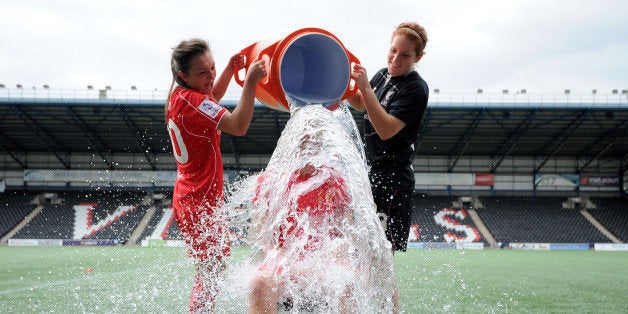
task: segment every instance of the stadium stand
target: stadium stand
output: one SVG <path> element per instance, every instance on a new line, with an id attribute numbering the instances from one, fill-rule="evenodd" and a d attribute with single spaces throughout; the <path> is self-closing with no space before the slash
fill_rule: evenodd
<path id="1" fill-rule="evenodd" d="M 41 212 L 37 215 L 13 236 L 14 238 L 27 239 L 104 239 L 117 240 L 120 244 L 126 241 L 146 211 L 147 207 L 141 204 L 142 196 L 147 192 L 107 191 L 61 191 L 51 194 L 56 195 L 52 204 L 45 204 Z"/>
<path id="2" fill-rule="evenodd" d="M 463 239 L 475 242 L 483 241 L 483 237 L 475 238 L 476 233 L 470 229 L 478 230 L 475 224 L 467 214 L 466 209 L 458 207 L 456 209 L 453 204 L 454 200 L 451 196 L 430 196 L 423 194 L 419 194 L 414 196 L 412 224 L 416 226 L 418 233 L 416 241 L 427 242 L 441 242 L 446 240 L 445 235 L 449 233 L 454 236 L 459 240 Z M 471 226 L 468 228 L 460 228 L 460 226 Z"/>
<path id="3" fill-rule="evenodd" d="M 141 236 L 141 240 L 152 239 L 177 240 L 181 240 L 182 236 L 180 231 L 172 215 L 172 208 L 159 208 L 151 218 L 147 226 L 144 230 Z"/>
<path id="4" fill-rule="evenodd" d="M 176 223 L 175 224 L 174 222 L 170 224 L 167 231 L 167 239 L 183 239 L 181 232 Z"/>
<path id="5" fill-rule="evenodd" d="M 28 215 L 35 207 L 33 201 L 38 193 L 15 191 L 7 191 L 1 194 L 0 200 L 0 204 L 3 208 L 0 212 L 0 237 L 3 237 Z"/>
<path id="6" fill-rule="evenodd" d="M 606 237 L 580 213 L 580 209 L 567 209 L 562 206 L 567 197 L 480 196 L 481 208 L 471 208 L 459 205 L 454 197 L 438 195 L 417 194 L 414 199 L 412 224 L 419 234 L 413 241 L 430 242 L 463 241 L 483 242 L 488 245 L 487 240 L 479 233 L 476 223 L 466 211 L 475 210 L 495 240 L 502 243 L 520 242 L 525 243 L 610 243 L 610 239 Z M 147 192 L 105 192 L 93 192 L 59 191 L 52 204 L 44 204 L 42 210 L 12 237 L 16 239 L 77 239 L 76 227 L 77 205 L 90 207 L 91 228 L 82 234 L 81 239 L 111 239 L 125 244 L 144 215 L 153 206 L 156 210 L 141 233 L 140 240 L 152 239 L 181 240 L 182 236 L 172 216 L 171 209 L 158 205 L 141 204 Z M 591 198 L 596 207 L 587 209 L 601 224 L 625 243 L 628 233 L 628 201 L 621 199 Z M 37 206 L 31 203 L 40 195 L 35 192 L 22 192 L 12 191 L 1 195 L 6 208 L 2 213 L 2 229 L 4 233 L 12 229 Z M 125 206 L 130 207 L 124 213 L 117 216 L 116 211 Z M 447 240 L 447 234 L 454 239 Z"/>
<path id="7" fill-rule="evenodd" d="M 628 154 L 628 107 L 625 94 L 559 95 L 507 94 L 449 95 L 433 93 L 422 123 L 414 164 L 415 171 L 431 179 L 439 179 L 445 175 L 461 177 L 487 173 L 491 178 L 488 184 L 435 182 L 424 181 L 417 186 L 412 223 L 417 241 L 435 242 L 452 241 L 500 242 L 607 243 L 613 240 L 600 230 L 600 225 L 624 243 L 628 241 L 628 200 L 626 193 Z M 0 234 L 7 239 L 115 239 L 120 243 L 137 244 L 148 238 L 181 239 L 181 233 L 172 219 L 162 219 L 169 215 L 167 201 L 149 197 L 155 193 L 170 194 L 176 166 L 172 159 L 171 147 L 163 121 L 164 95 L 145 99 L 114 98 L 109 91 L 71 98 L 29 95 L 0 89 L 0 167 L 7 190 L 0 194 Z M 267 108 L 257 103 L 249 132 L 243 138 L 223 134 L 221 144 L 227 185 L 241 174 L 246 175 L 264 168 L 290 115 Z M 580 208 L 562 208 L 569 197 L 587 198 L 594 206 Z M 461 203 L 455 196 L 461 193 L 477 198 L 478 206 Z M 363 126 L 363 112 L 352 111 L 359 131 Z M 232 110 L 238 100 L 225 100 L 223 104 Z M 548 180 L 537 185 L 537 175 L 548 174 Z M 582 211 L 596 219 L 591 221 Z M 90 229 L 83 232 L 76 227 Z"/>
<path id="8" fill-rule="evenodd" d="M 495 196 L 493 197 L 480 197 L 484 208 L 476 209 L 479 215 L 496 240 L 503 243 L 517 242 L 538 243 L 591 243 L 595 242 L 604 243 L 611 242 L 605 236 L 583 217 L 578 210 L 563 208 L 562 203 L 567 198 L 557 197 L 511 197 Z"/>
<path id="9" fill-rule="evenodd" d="M 146 211 L 146 207 L 142 206 L 138 206 L 136 209 L 107 225 L 107 226 L 88 236 L 84 239 L 109 239 L 116 240 L 120 243 L 126 243 L 134 229 L 139 223 Z"/>
<path id="10" fill-rule="evenodd" d="M 590 198 L 591 202 L 597 207 L 588 210 L 595 218 L 624 243 L 628 242 L 628 201 L 617 198 L 601 198 Z"/>
<path id="11" fill-rule="evenodd" d="M 153 234 L 157 228 L 158 225 L 164 215 L 164 210 L 162 209 L 158 209 L 160 210 L 155 210 L 148 223 L 146 227 L 142 232 L 141 236 L 140 234 L 140 239 L 147 239 L 152 238 Z"/>
<path id="12" fill-rule="evenodd" d="M 74 216 L 75 216 L 73 205 L 61 204 L 50 204 L 45 206 L 37 216 L 15 234 L 12 238 L 23 239 L 72 239 L 73 237 Z"/>

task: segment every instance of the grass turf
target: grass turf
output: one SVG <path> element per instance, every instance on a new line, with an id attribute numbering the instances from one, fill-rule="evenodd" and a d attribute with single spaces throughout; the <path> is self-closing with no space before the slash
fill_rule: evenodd
<path id="1" fill-rule="evenodd" d="M 447 250 L 412 250 L 395 255 L 395 264 L 401 299 L 402 313 L 478 312 L 482 313 L 561 312 L 628 313 L 628 252 L 562 251 L 521 251 L 499 250 L 469 251 Z M 99 313 L 154 312 L 187 313 L 188 299 L 194 269 L 182 248 L 110 247 L 4 247 L 0 248 L 0 311 L 5 312 L 82 312 Z M 235 302 L 222 298 L 217 307 L 218 313 L 245 313 L 246 302 Z M 247 248 L 234 248 L 233 261 L 241 260 L 249 253 Z"/>

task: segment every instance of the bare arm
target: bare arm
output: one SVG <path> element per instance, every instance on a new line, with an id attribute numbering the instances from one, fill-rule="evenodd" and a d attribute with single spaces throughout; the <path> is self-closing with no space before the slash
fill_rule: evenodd
<path id="1" fill-rule="evenodd" d="M 233 112 L 226 112 L 219 123 L 218 128 L 222 131 L 237 136 L 242 136 L 246 134 L 251 121 L 254 109 L 255 93 L 256 84 L 266 76 L 265 61 L 261 60 L 254 63 L 250 66 L 243 84 L 243 88 L 240 100 Z"/>
<path id="2" fill-rule="evenodd" d="M 381 105 L 369 83 L 365 68 L 358 64 L 353 67 L 352 76 L 355 80 L 359 90 L 359 95 L 358 93 L 347 99 L 352 106 L 357 109 L 364 108 L 368 114 L 370 121 L 380 138 L 383 140 L 389 139 L 399 132 L 406 124 L 400 119 L 389 114 Z"/>
<path id="3" fill-rule="evenodd" d="M 244 56 L 238 53 L 232 56 L 221 74 L 214 83 L 213 92 L 213 96 L 215 100 L 220 101 L 226 92 L 230 81 L 233 76 L 234 72 L 244 67 Z"/>
<path id="4" fill-rule="evenodd" d="M 365 109 L 361 91 L 359 89 L 355 94 L 346 99 L 353 108 L 359 111 L 364 111 Z"/>

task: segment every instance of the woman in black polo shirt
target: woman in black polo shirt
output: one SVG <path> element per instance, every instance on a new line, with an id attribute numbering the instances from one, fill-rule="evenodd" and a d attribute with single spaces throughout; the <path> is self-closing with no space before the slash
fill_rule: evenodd
<path id="1" fill-rule="evenodd" d="M 369 82 L 365 68 L 359 64 L 354 66 L 352 76 L 355 80 L 359 91 L 347 100 L 357 110 L 366 111 L 365 118 L 364 138 L 367 159 L 370 167 L 369 173 L 374 198 L 380 218 L 385 222 L 386 234 L 393 247 L 393 251 L 406 251 L 411 218 L 412 198 L 415 183 L 412 162 L 415 148 L 414 144 L 418 136 L 419 128 L 428 100 L 429 93 L 427 84 L 415 70 L 415 65 L 422 58 L 427 40 L 426 30 L 416 23 L 407 22 L 399 25 L 393 32 L 387 59 L 387 67 L 377 72 Z"/>
<path id="2" fill-rule="evenodd" d="M 411 220 L 412 200 L 415 182 L 412 161 L 420 124 L 428 101 L 429 92 L 427 84 L 415 70 L 415 66 L 422 58 L 428 35 L 423 27 L 413 22 L 406 22 L 401 24 L 393 31 L 387 59 L 387 67 L 377 72 L 369 82 L 365 68 L 359 64 L 355 65 L 351 74 L 359 90 L 356 94 L 347 99 L 351 106 L 360 111 L 366 110 L 365 119 L 364 137 L 366 157 L 370 168 L 369 175 L 374 199 L 378 212 L 386 230 L 386 236 L 391 243 L 393 251 L 406 251 Z M 393 298 L 395 312 L 399 312 L 399 295 L 396 287 Z"/>

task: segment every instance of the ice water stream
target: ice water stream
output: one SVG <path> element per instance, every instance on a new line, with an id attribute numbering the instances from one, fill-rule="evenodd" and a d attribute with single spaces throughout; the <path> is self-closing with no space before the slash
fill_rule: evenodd
<path id="1" fill-rule="evenodd" d="M 248 294 L 251 278 L 262 271 L 279 284 L 282 296 L 278 302 L 288 301 L 292 303 L 291 311 L 337 312 L 345 308 L 357 313 L 391 312 L 394 274 L 390 243 L 386 239 L 373 202 L 362 144 L 353 118 L 345 106 L 331 111 L 319 105 L 309 105 L 294 110 L 282 133 L 266 169 L 239 182 L 228 198 L 226 209 L 230 216 L 231 225 L 246 230 L 245 240 L 251 245 L 253 253 L 240 264 L 230 266 L 222 295 L 238 303 L 248 303 Z M 312 174 L 302 175 L 304 169 L 309 169 Z"/>

